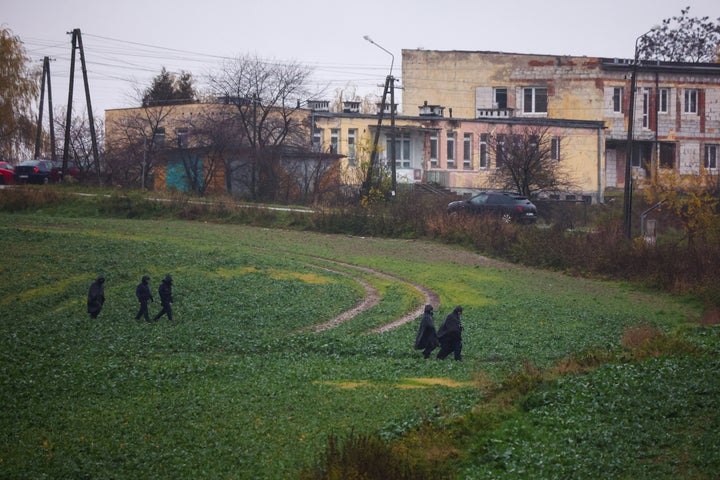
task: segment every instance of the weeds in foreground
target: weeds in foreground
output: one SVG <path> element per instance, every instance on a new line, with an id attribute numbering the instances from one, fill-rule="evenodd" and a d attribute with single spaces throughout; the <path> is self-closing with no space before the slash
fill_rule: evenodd
<path id="1" fill-rule="evenodd" d="M 444 428 L 427 423 L 391 443 L 373 435 L 358 435 L 352 432 L 344 441 L 331 435 L 323 456 L 317 467 L 304 471 L 302 480 L 377 479 L 400 479 L 451 478 L 464 454 L 464 447 L 471 437 L 487 438 L 507 420 L 537 407 L 537 393 L 564 376 L 584 375 L 606 364 L 639 363 L 647 359 L 662 356 L 695 356 L 701 353 L 698 347 L 677 335 L 667 335 L 654 325 L 627 326 L 620 342 L 624 350 L 595 349 L 574 354 L 561 360 L 552 368 L 542 370 L 526 360 L 521 367 L 498 381 L 492 381 L 485 372 L 477 372 L 474 377 L 477 386 L 482 390 L 485 400 L 468 415 L 452 421 Z"/>

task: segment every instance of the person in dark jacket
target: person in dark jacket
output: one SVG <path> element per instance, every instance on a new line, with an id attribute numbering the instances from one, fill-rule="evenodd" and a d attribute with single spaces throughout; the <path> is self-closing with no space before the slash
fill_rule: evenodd
<path id="1" fill-rule="evenodd" d="M 158 290 L 160 298 L 162 309 L 153 319 L 153 321 L 157 321 L 162 315 L 167 314 L 169 321 L 173 322 L 172 311 L 172 305 L 173 301 L 172 292 L 172 285 L 173 281 L 170 275 L 167 275 L 162 281 Z"/>
<path id="2" fill-rule="evenodd" d="M 90 314 L 91 318 L 97 318 L 100 313 L 105 301 L 104 290 L 104 286 L 105 278 L 102 276 L 98 276 L 95 281 L 91 285 L 88 292 L 87 303 L 87 312 Z"/>
<path id="3" fill-rule="evenodd" d="M 461 306 L 457 306 L 446 318 L 438 331 L 438 336 L 441 348 L 437 356 L 441 360 L 447 357 L 450 353 L 454 353 L 454 359 L 460 361 L 462 348 L 462 333 L 463 327 L 460 319 L 463 310 Z"/>
<path id="4" fill-rule="evenodd" d="M 136 315 L 135 320 L 139 320 L 141 316 L 144 316 L 146 322 L 150 322 L 148 307 L 148 301 L 154 302 L 154 299 L 152 295 L 150 290 L 149 283 L 150 278 L 148 275 L 144 275 L 141 280 L 141 283 L 137 285 L 136 290 L 136 296 L 140 304 L 140 309 Z"/>
<path id="5" fill-rule="evenodd" d="M 432 305 L 425 305 L 424 314 L 421 320 L 415 342 L 414 348 L 418 350 L 423 350 L 423 358 L 428 359 L 432 351 L 440 345 L 438 339 L 434 323 L 433 314 L 433 309 Z"/>

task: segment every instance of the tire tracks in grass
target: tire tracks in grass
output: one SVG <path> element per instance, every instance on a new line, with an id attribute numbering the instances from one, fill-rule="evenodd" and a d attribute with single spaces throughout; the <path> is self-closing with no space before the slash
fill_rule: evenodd
<path id="1" fill-rule="evenodd" d="M 378 334 L 387 332 L 422 316 L 426 304 L 439 305 L 439 295 L 426 286 L 416 283 L 395 275 L 386 273 L 375 269 L 320 257 L 311 257 L 315 259 L 366 273 L 379 277 L 391 279 L 410 286 L 422 294 L 424 301 L 421 305 L 402 316 L 390 322 L 365 332 L 369 334 Z M 315 264 L 315 266 L 351 278 L 360 284 L 365 289 L 365 294 L 362 300 L 352 308 L 324 323 L 315 325 L 304 329 L 318 333 L 337 326 L 378 305 L 381 298 L 379 292 L 370 284 L 348 273 Z"/>

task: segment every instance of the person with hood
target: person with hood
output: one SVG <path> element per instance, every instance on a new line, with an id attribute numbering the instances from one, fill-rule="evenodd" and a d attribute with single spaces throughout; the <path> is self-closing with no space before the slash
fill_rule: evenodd
<path id="1" fill-rule="evenodd" d="M 170 275 L 167 275 L 162 281 L 160 285 L 158 290 L 160 298 L 162 309 L 153 319 L 153 321 L 157 321 L 162 315 L 167 314 L 169 321 L 173 322 L 172 311 L 172 305 L 173 301 L 172 292 L 172 285 L 173 281 Z"/>
<path id="2" fill-rule="evenodd" d="M 91 285 L 88 292 L 87 303 L 87 311 L 92 319 L 97 318 L 100 313 L 105 301 L 104 290 L 104 286 L 105 278 L 102 276 L 98 276 L 95 281 Z"/>
<path id="3" fill-rule="evenodd" d="M 460 319 L 463 310 L 461 306 L 457 306 L 446 318 L 438 331 L 438 336 L 441 348 L 436 358 L 441 360 L 447 357 L 450 353 L 454 353 L 454 359 L 460 362 L 462 347 L 462 333 L 463 327 Z"/>
<path id="4" fill-rule="evenodd" d="M 432 351 L 440 345 L 435 328 L 433 316 L 433 306 L 428 304 L 425 307 L 416 338 L 414 348 L 417 350 L 423 350 L 423 358 L 428 359 Z"/>
<path id="5" fill-rule="evenodd" d="M 140 309 L 136 315 L 135 320 L 139 320 L 141 316 L 144 316 L 146 322 L 150 322 L 148 307 L 148 300 L 154 303 L 154 299 L 152 295 L 150 290 L 149 283 L 150 278 L 148 275 L 144 275 L 141 280 L 141 283 L 137 285 L 136 290 L 136 296 L 140 304 Z"/>

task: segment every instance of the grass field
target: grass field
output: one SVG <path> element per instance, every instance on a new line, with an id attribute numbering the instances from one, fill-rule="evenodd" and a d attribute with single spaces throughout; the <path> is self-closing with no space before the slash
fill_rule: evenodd
<path id="1" fill-rule="evenodd" d="M 485 395 L 477 376 L 501 380 L 528 362 L 544 369 L 570 354 L 594 349 L 621 350 L 620 340 L 629 325 L 653 325 L 666 332 L 686 331 L 698 343 L 707 342 L 715 360 L 701 364 L 681 359 L 682 365 L 636 367 L 653 377 L 668 378 L 668 370 L 702 385 L 707 404 L 688 426 L 717 452 L 718 441 L 703 429 L 719 423 L 705 411 L 716 407 L 718 394 L 717 333 L 687 325 L 702 312 L 695 302 L 616 284 L 581 279 L 499 263 L 461 250 L 417 241 L 385 240 L 190 222 L 58 217 L 39 214 L 0 214 L 0 374 L 0 478 L 289 478 L 317 459 L 329 436 L 371 431 L 391 440 L 427 422 L 439 423 L 472 412 Z M 585 478 L 585 474 L 570 475 L 561 465 L 583 465 L 562 455 L 580 455 L 565 443 L 544 454 L 537 446 L 562 437 L 555 429 L 566 419 L 580 418 L 580 410 L 561 415 L 552 408 L 580 389 L 573 380 L 533 393 L 527 401 L 527 414 L 503 423 L 491 437 L 479 435 L 462 462 L 465 478 L 521 478 L 541 463 L 560 465 L 544 478 Z M 464 362 L 425 360 L 412 348 L 417 320 L 380 334 L 370 332 L 423 305 L 419 284 L 439 295 L 436 324 L 457 304 L 464 305 Z M 150 315 L 160 310 L 156 286 L 167 273 L 174 277 L 174 324 L 136 322 L 135 286 L 147 272 L 156 299 Z M 612 399 L 612 385 L 624 385 L 619 368 L 598 371 L 596 412 L 585 414 L 583 427 L 612 432 L 596 418 Z M 86 289 L 98 274 L 105 275 L 107 302 L 98 320 L 85 314 Z M 371 288 L 380 297 L 377 305 L 331 328 L 319 332 L 312 329 L 354 308 Z M 615 443 L 609 432 L 596 444 L 583 442 L 582 456 Z M 697 468 L 698 477 L 720 465 L 716 452 Z M 628 370 L 640 389 L 652 390 L 645 375 Z M 620 458 L 618 478 L 638 461 Z M 658 390 L 643 408 L 650 409 L 664 395 Z M 647 414 L 635 423 L 646 431 Z M 632 423 L 616 435 L 632 435 Z"/>

